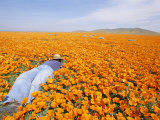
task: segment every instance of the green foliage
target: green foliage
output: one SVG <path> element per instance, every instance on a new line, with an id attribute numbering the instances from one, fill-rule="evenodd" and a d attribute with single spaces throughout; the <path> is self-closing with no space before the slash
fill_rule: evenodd
<path id="1" fill-rule="evenodd" d="M 20 70 L 20 71 L 24 71 L 25 70 L 25 66 L 22 64 L 21 63 Z"/>
<path id="2" fill-rule="evenodd" d="M 31 115 L 33 111 L 28 111 L 30 112 L 26 112 L 24 115 L 24 119 L 23 117 L 24 120 L 28 120 Z"/>
<path id="3" fill-rule="evenodd" d="M 47 111 L 48 111 L 50 106 L 46 106 L 48 107 L 46 109 L 42 109 L 42 111 L 38 113 L 37 112 L 37 117 L 42 117 L 46 115 Z"/>
<path id="4" fill-rule="evenodd" d="M 149 108 L 148 109 L 149 114 L 150 113 L 154 113 L 154 111 L 152 107 L 153 105 L 154 104 L 150 102 L 146 104 L 145 103 L 145 107 Z"/>
<path id="5" fill-rule="evenodd" d="M 15 81 L 18 76 L 16 75 L 11 75 L 9 79 L 9 82 L 12 87 Z"/>

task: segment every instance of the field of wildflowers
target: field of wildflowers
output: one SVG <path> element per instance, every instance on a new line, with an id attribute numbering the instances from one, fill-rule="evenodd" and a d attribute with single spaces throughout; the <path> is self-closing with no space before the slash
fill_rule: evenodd
<path id="1" fill-rule="evenodd" d="M 32 96 L 36 98 L 32 102 L 32 104 L 28 104 L 24 107 L 20 106 L 17 113 L 15 113 L 11 116 L 5 116 L 3 120 L 52 120 L 111 120 L 139 120 L 144 119 L 148 120 L 152 119 L 156 120 L 160 120 L 160 36 L 154 36 L 123 35 L 86 33 L 48 33 L 36 32 L 38 33 L 30 32 L 0 32 L 0 102 L 5 97 L 12 86 L 16 78 L 22 73 L 39 65 L 47 60 L 52 59 L 54 54 L 58 53 L 62 55 L 64 59 L 63 68 L 53 72 L 56 78 L 52 79 L 48 78 L 46 83 L 41 85 L 41 91 L 33 92 Z M 22 103 L 28 101 L 25 97 Z M 136 41 L 129 41 L 130 38 Z"/>

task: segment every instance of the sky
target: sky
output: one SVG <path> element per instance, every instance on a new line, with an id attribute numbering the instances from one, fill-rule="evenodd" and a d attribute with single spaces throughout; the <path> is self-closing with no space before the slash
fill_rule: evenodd
<path id="1" fill-rule="evenodd" d="M 103 29 L 126 28 L 141 28 L 150 30 L 160 32 L 160 0 L 0 0 L 0 31 L 30 31 L 37 32 L 35 31 L 52 32 L 70 32 L 76 30 L 86 30 Z"/>

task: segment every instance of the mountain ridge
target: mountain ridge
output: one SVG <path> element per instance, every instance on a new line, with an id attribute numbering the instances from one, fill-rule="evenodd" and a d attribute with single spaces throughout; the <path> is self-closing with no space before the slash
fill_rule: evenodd
<path id="1" fill-rule="evenodd" d="M 82 30 L 72 31 L 74 32 L 78 32 L 87 33 L 85 32 L 92 33 L 104 33 L 119 34 L 132 34 L 137 35 L 135 34 L 140 35 L 160 35 L 160 33 L 149 30 L 144 29 L 140 28 L 117 28 L 115 29 L 99 29 L 88 31 Z"/>

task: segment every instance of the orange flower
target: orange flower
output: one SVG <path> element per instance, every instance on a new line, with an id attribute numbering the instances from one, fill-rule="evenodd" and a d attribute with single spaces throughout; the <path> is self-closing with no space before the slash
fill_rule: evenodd
<path id="1" fill-rule="evenodd" d="M 111 115 L 106 115 L 105 119 L 106 117 L 106 120 L 117 120 L 115 118 L 110 116 Z"/>
<path id="2" fill-rule="evenodd" d="M 43 108 L 47 108 L 46 102 L 40 101 L 42 102 L 37 102 L 37 106 L 38 105 L 40 109 Z"/>
<path id="3" fill-rule="evenodd" d="M 123 114 L 119 112 L 117 115 L 116 115 L 118 120 L 126 120 L 124 116 L 123 118 Z"/>
<path id="4" fill-rule="evenodd" d="M 119 103 L 120 101 L 120 99 L 116 97 L 115 98 L 114 97 L 112 101 L 115 102 Z"/>
<path id="5" fill-rule="evenodd" d="M 42 92 L 38 91 L 34 91 L 36 92 L 32 92 L 31 95 L 33 97 L 39 96 L 38 95 Z"/>
<path id="6" fill-rule="evenodd" d="M 54 79 L 49 79 L 49 78 L 45 81 L 48 83 L 52 84 L 54 81 Z"/>
<path id="7" fill-rule="evenodd" d="M 52 108 L 56 108 L 57 105 L 56 102 L 51 102 L 51 106 Z"/>
<path id="8" fill-rule="evenodd" d="M 155 114 L 151 114 L 152 119 L 155 120 L 159 120 L 159 117 Z"/>
<path id="9" fill-rule="evenodd" d="M 25 97 L 21 102 L 21 104 L 26 103 L 28 101 L 28 97 Z"/>
<path id="10" fill-rule="evenodd" d="M 48 110 L 46 116 L 47 116 L 51 119 L 53 116 L 53 110 Z"/>
<path id="11" fill-rule="evenodd" d="M 136 106 L 138 104 L 133 100 L 129 100 L 129 104 L 132 105 Z"/>
<path id="12" fill-rule="evenodd" d="M 32 110 L 32 113 L 29 119 L 52 119 L 53 115 L 57 119 L 93 119 L 97 120 L 101 117 L 102 120 L 107 119 L 112 120 L 116 119 L 112 115 L 114 110 L 116 113 L 119 108 L 123 111 L 117 114 L 117 119 L 125 119 L 122 115 L 127 115 L 126 119 L 130 119 L 134 118 L 140 120 L 141 113 L 146 118 L 159 119 L 160 110 L 156 104 L 157 100 L 159 100 L 159 94 L 158 90 L 160 90 L 159 83 L 160 74 L 159 41 L 160 37 L 158 36 L 120 35 L 96 33 L 61 33 L 19 32 L 0 32 L 0 43 L 1 47 L 0 51 L 0 74 L 1 72 L 0 81 L 0 102 L 5 97 L 12 86 L 10 81 L 14 82 L 14 81 L 18 74 L 38 66 L 44 62 L 44 61 L 53 59 L 53 55 L 56 53 L 62 54 L 64 60 L 63 67 L 53 72 L 55 79 L 47 78 L 46 83 L 42 83 L 40 87 L 44 88 L 45 92 L 39 91 L 34 92 L 30 95 L 36 98 L 31 103 L 25 106 L 27 107 L 18 107 L 18 112 L 14 114 L 15 119 L 22 119 L 26 116 L 28 112 Z M 51 105 L 46 115 L 47 116 L 36 118 L 37 114 L 46 109 L 51 102 Z M 152 107 L 155 113 L 155 114 L 152 113 L 145 107 L 147 103 L 156 103 Z M 25 103 L 28 100 L 25 98 L 21 103 Z M 120 103 L 118 106 L 112 102 Z M 141 103 L 141 107 L 136 107 Z M 98 112 L 96 114 L 94 110 Z"/>
<path id="13" fill-rule="evenodd" d="M 43 86 L 44 90 L 46 90 L 46 91 L 50 88 L 46 85 Z"/>
<path id="14" fill-rule="evenodd" d="M 57 108 L 56 110 L 58 114 L 59 112 L 59 114 L 63 112 L 64 112 L 64 110 L 60 108 Z"/>
<path id="15" fill-rule="evenodd" d="M 7 116 L 3 117 L 3 120 L 15 120 L 14 117 L 10 116 Z"/>
<path id="16" fill-rule="evenodd" d="M 156 106 L 152 106 L 153 110 L 157 113 L 160 114 L 160 108 Z"/>

